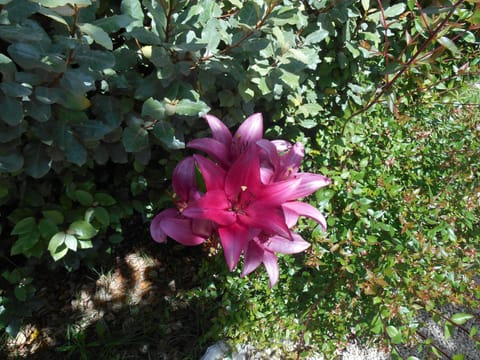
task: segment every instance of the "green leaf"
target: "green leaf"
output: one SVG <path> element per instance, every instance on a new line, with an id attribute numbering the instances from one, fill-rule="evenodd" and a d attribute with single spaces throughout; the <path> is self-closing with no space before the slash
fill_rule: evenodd
<path id="1" fill-rule="evenodd" d="M 138 20 L 140 24 L 141 23 L 143 23 L 144 15 L 140 1 L 141 0 L 122 0 L 120 8 L 122 13 L 128 15 L 134 19 Z"/>
<path id="2" fill-rule="evenodd" d="M 163 119 L 165 116 L 165 103 L 154 99 L 150 97 L 144 103 L 143 102 L 141 115 L 144 116 L 150 116 L 151 118 L 159 120 L 159 119 Z"/>
<path id="3" fill-rule="evenodd" d="M 90 239 L 94 236 L 96 235 L 97 231 L 92 225 L 87 222 L 83 220 L 79 220 L 74 222 L 69 226 L 68 233 L 74 235 L 80 239 Z"/>
<path id="4" fill-rule="evenodd" d="M 41 219 L 39 222 L 38 227 L 41 237 L 45 239 L 51 239 L 51 237 L 55 235 L 54 234 L 58 232 L 58 228 L 57 226 L 52 220 L 48 219 Z"/>
<path id="5" fill-rule="evenodd" d="M 17 222 L 11 232 L 11 235 L 22 235 L 30 233 L 36 230 L 37 226 L 36 221 L 34 217 L 27 217 Z"/>
<path id="6" fill-rule="evenodd" d="M 12 59 L 21 67 L 26 70 L 31 70 L 36 68 L 40 68 L 44 67 L 41 61 L 43 55 L 44 55 L 38 45 L 33 44 L 21 43 L 15 43 L 10 45 L 7 50 Z"/>
<path id="7" fill-rule="evenodd" d="M 87 152 L 84 146 L 75 138 L 73 138 L 69 146 L 65 150 L 65 155 L 67 160 L 79 166 L 83 166 L 86 163 L 87 159 Z"/>
<path id="8" fill-rule="evenodd" d="M 3 80 L 6 81 L 14 81 L 16 71 L 16 67 L 12 60 L 8 57 L 5 55 L 0 53 L 0 72 L 3 76 Z"/>
<path id="9" fill-rule="evenodd" d="M 51 159 L 46 152 L 45 147 L 42 143 L 38 142 L 32 142 L 27 144 L 23 150 L 23 153 L 25 161 L 25 172 L 29 175 L 36 179 L 40 178 L 44 176 L 49 172 L 51 165 Z"/>
<path id="10" fill-rule="evenodd" d="M 81 136 L 82 139 L 87 140 L 99 140 L 103 139 L 106 134 L 111 133 L 114 128 L 110 126 L 98 121 L 92 120 L 86 120 L 78 124 L 73 124 L 77 134 Z"/>
<path id="11" fill-rule="evenodd" d="M 133 22 L 133 18 L 127 15 L 113 15 L 100 19 L 96 20 L 93 24 L 103 29 L 106 33 L 111 33 L 119 31 L 121 28 L 125 28 Z M 140 8 L 141 15 L 143 15 L 143 13 Z"/>
<path id="12" fill-rule="evenodd" d="M 78 240 L 78 244 L 80 248 L 81 249 L 85 249 L 92 248 L 93 246 L 93 244 L 91 240 Z"/>
<path id="13" fill-rule="evenodd" d="M 463 354 L 456 354 L 452 356 L 452 360 L 463 360 L 465 359 L 465 355 Z"/>
<path id="14" fill-rule="evenodd" d="M 115 58 L 112 52 L 95 50 L 83 46 L 76 49 L 74 53 L 74 60 L 78 62 L 82 66 L 89 67 L 93 70 L 101 71 L 106 69 L 113 68 L 115 64 Z"/>
<path id="15" fill-rule="evenodd" d="M 11 271 L 6 271 L 2 272 L 2 277 L 4 278 L 11 284 L 19 283 L 23 276 L 21 272 L 20 272 L 18 268 L 15 269 Z"/>
<path id="16" fill-rule="evenodd" d="M 8 96 L 4 96 L 0 95 L 0 119 L 6 124 L 11 126 L 15 126 L 19 124 L 23 119 L 23 108 L 21 100 L 13 98 Z"/>
<path id="17" fill-rule="evenodd" d="M 110 195 L 106 193 L 96 193 L 94 196 L 95 202 L 102 206 L 110 206 L 116 204 L 116 200 Z"/>
<path id="18" fill-rule="evenodd" d="M 22 253 L 28 256 L 27 252 L 31 249 L 36 245 L 37 245 L 40 238 L 40 232 L 36 229 L 31 232 L 24 234 L 20 235 L 17 241 L 12 245 L 10 255 L 14 256 Z"/>
<path id="19" fill-rule="evenodd" d="M 17 299 L 21 301 L 25 301 L 27 298 L 27 292 L 24 285 L 18 285 L 14 287 L 14 294 Z"/>
<path id="20" fill-rule="evenodd" d="M 113 50 L 113 45 L 110 37 L 102 28 L 92 24 L 86 23 L 84 24 L 78 24 L 78 29 L 85 34 L 89 35 L 96 43 L 102 46 L 108 50 Z"/>
<path id="21" fill-rule="evenodd" d="M 319 29 L 307 35 L 304 40 L 307 45 L 320 43 L 322 41 L 328 37 L 329 33 L 330 32 L 324 29 Z"/>
<path id="22" fill-rule="evenodd" d="M 65 240 L 64 242 L 66 247 L 69 249 L 73 251 L 77 251 L 78 241 L 76 237 L 70 235 L 71 236 L 66 235 L 68 236 L 65 236 Z"/>
<path id="23" fill-rule="evenodd" d="M 40 7 L 38 11 L 38 13 L 39 13 L 52 19 L 66 26 L 67 30 L 69 26 L 66 20 L 57 12 L 48 8 L 44 7 Z"/>
<path id="24" fill-rule="evenodd" d="M 38 100 L 34 98 L 31 98 L 30 101 L 23 103 L 26 111 L 26 115 L 31 117 L 39 122 L 47 122 L 51 117 L 51 105 L 43 103 Z"/>
<path id="25" fill-rule="evenodd" d="M 86 206 L 91 206 L 94 200 L 92 195 L 88 192 L 83 190 L 76 190 L 74 193 L 76 199 L 81 205 Z"/>
<path id="26" fill-rule="evenodd" d="M 390 325 L 391 326 L 387 326 L 386 329 L 388 336 L 389 336 L 392 343 L 393 344 L 398 344 L 402 343 L 403 340 L 401 332 L 395 327 Z"/>
<path id="27" fill-rule="evenodd" d="M 454 42 L 447 37 L 445 36 L 442 36 L 436 40 L 441 44 L 441 45 L 447 49 L 454 55 L 456 55 L 460 53 L 460 51 Z"/>
<path id="28" fill-rule="evenodd" d="M 19 25 L 20 24 L 10 25 L 2 25 L 0 28 L 0 38 L 4 39 L 10 43 L 25 43 L 36 44 L 40 43 L 47 44 L 52 43 L 48 35 L 45 31 L 37 22 L 28 20 Z M 24 6 L 27 4 L 23 4 Z"/>
<path id="29" fill-rule="evenodd" d="M 51 104 L 59 102 L 62 98 L 62 90 L 59 88 L 54 88 L 42 87 L 40 86 L 35 88 L 35 92 L 34 93 L 36 98 L 41 102 L 45 104 Z"/>
<path id="30" fill-rule="evenodd" d="M 64 244 L 60 245 L 53 253 L 51 251 L 51 255 L 54 261 L 57 261 L 61 259 L 68 253 L 68 249 L 66 245 Z M 68 237 L 72 235 L 66 235 Z"/>
<path id="31" fill-rule="evenodd" d="M 1 146 L 0 149 L 0 173 L 4 172 L 7 173 L 11 173 L 15 172 L 19 170 L 23 167 L 24 162 L 24 158 L 16 148 L 7 147 L 8 150 L 4 152 Z"/>
<path id="32" fill-rule="evenodd" d="M 137 152 L 147 147 L 149 143 L 148 138 L 148 131 L 141 127 L 137 126 L 127 126 L 123 131 L 122 142 L 127 152 Z"/>
<path id="33" fill-rule="evenodd" d="M 171 124 L 165 121 L 158 121 L 153 129 L 153 133 L 156 138 L 160 140 L 165 147 L 169 149 L 181 149 L 185 148 L 185 144 L 182 139 L 179 139 L 176 135 L 175 129 L 173 128 Z"/>
<path id="34" fill-rule="evenodd" d="M 12 97 L 22 97 L 29 96 L 32 92 L 31 87 L 30 87 L 26 84 L 20 84 L 16 82 L 9 82 L 5 81 L 5 82 L 0 83 L 0 88 L 3 92 L 6 95 Z"/>
<path id="35" fill-rule="evenodd" d="M 55 253 L 58 247 L 62 245 L 65 241 L 67 234 L 63 232 L 59 232 L 54 235 L 51 238 L 48 245 L 48 249 L 52 255 L 53 257 L 53 253 Z"/>
<path id="36" fill-rule="evenodd" d="M 61 97 L 57 102 L 67 109 L 77 111 L 82 111 L 90 107 L 91 103 L 84 93 L 80 92 L 72 92 L 64 89 L 62 93 Z"/>
<path id="37" fill-rule="evenodd" d="M 36 2 L 37 2 L 43 6 L 51 8 L 56 7 L 67 5 L 79 5 L 82 7 L 89 5 L 91 5 L 91 0 L 36 0 Z"/>
<path id="38" fill-rule="evenodd" d="M 175 106 L 175 113 L 180 115 L 191 116 L 196 116 L 200 117 L 206 114 L 210 111 L 210 107 L 202 101 L 198 100 L 199 101 L 192 101 L 188 99 L 181 99 Z"/>
<path id="39" fill-rule="evenodd" d="M 107 226 L 110 224 L 110 217 L 108 211 L 103 207 L 96 207 L 94 211 L 94 216 L 96 220 L 102 224 L 102 225 Z"/>
<path id="40" fill-rule="evenodd" d="M 474 317 L 473 315 L 465 313 L 456 313 L 451 317 L 451 321 L 457 325 L 462 325 L 466 322 Z"/>
<path id="41" fill-rule="evenodd" d="M 396 17 L 404 13 L 406 9 L 406 4 L 402 3 L 398 3 L 385 9 L 384 12 L 385 19 L 386 18 L 391 18 Z"/>
<path id="42" fill-rule="evenodd" d="M 444 325 L 444 334 L 445 340 L 447 340 L 451 338 L 454 328 L 454 326 L 450 323 L 447 320 Z"/>
<path id="43" fill-rule="evenodd" d="M 255 27 L 260 18 L 260 11 L 259 7 L 256 3 L 252 1 L 247 1 L 249 2 L 244 3 L 238 15 L 239 26 L 249 29 Z"/>

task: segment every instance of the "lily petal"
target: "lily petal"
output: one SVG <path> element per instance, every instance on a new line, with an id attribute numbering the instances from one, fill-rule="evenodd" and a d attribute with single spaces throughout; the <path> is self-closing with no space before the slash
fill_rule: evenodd
<path id="1" fill-rule="evenodd" d="M 204 196 L 190 203 L 188 207 L 181 213 L 186 217 L 190 218 L 210 220 L 221 226 L 231 225 L 236 220 L 236 216 L 233 212 L 228 210 L 230 204 L 223 191 L 221 190 L 211 190 L 204 194 Z"/>
<path id="2" fill-rule="evenodd" d="M 275 146 L 278 153 L 280 153 L 284 152 L 288 150 L 292 147 L 292 144 L 289 142 L 285 140 L 280 140 L 280 139 L 278 140 L 272 140 L 271 143 Z"/>
<path id="3" fill-rule="evenodd" d="M 227 173 L 225 181 L 225 193 L 230 200 L 234 198 L 243 191 L 248 191 L 255 194 L 261 183 L 260 180 L 260 173 L 258 153 L 258 149 L 256 147 L 252 147 L 245 151 L 244 151 L 238 159 L 234 161 Z"/>
<path id="4" fill-rule="evenodd" d="M 282 170 L 281 178 L 287 178 L 298 172 L 300 166 L 304 156 L 304 145 L 298 142 L 291 147 L 289 151 L 284 154 L 280 159 L 280 162 Z"/>
<path id="5" fill-rule="evenodd" d="M 314 220 L 321 225 L 322 228 L 325 232 L 327 224 L 326 220 L 322 213 L 318 209 L 307 203 L 303 202 L 295 201 L 287 202 L 282 205 L 284 212 L 287 224 L 289 228 L 295 225 L 297 221 L 299 216 L 305 216 L 310 218 Z"/>
<path id="6" fill-rule="evenodd" d="M 268 251 L 264 252 L 263 262 L 267 272 L 269 276 L 269 287 L 271 288 L 278 282 L 279 274 L 279 270 L 277 260 L 275 254 Z"/>
<path id="7" fill-rule="evenodd" d="M 261 149 L 260 157 L 261 155 L 261 162 L 262 164 L 266 162 L 270 163 L 272 168 L 276 170 L 279 166 L 280 162 L 280 157 L 276 148 L 274 144 L 270 141 L 263 139 L 260 140 L 256 142 L 257 146 Z"/>
<path id="8" fill-rule="evenodd" d="M 184 201 L 188 201 L 192 190 L 196 190 L 195 173 L 195 163 L 193 157 L 188 157 L 179 162 L 175 168 L 172 175 L 172 183 L 174 191 L 178 195 L 180 199 Z"/>
<path id="9" fill-rule="evenodd" d="M 161 221 L 162 230 L 170 237 L 180 243 L 187 246 L 191 246 L 198 245 L 204 242 L 206 239 L 205 237 L 197 235 L 192 232 L 192 225 L 190 219 L 180 218 L 168 218 Z"/>
<path id="10" fill-rule="evenodd" d="M 248 228 L 237 223 L 234 223 L 230 225 L 225 227 L 220 227 L 218 230 L 224 252 L 225 258 L 228 266 L 231 272 L 235 268 L 239 260 L 241 254 L 250 239 L 250 232 Z"/>
<path id="11" fill-rule="evenodd" d="M 274 236 L 270 237 L 268 242 L 265 243 L 265 247 L 271 251 L 276 253 L 289 254 L 293 254 L 302 252 L 307 249 L 311 245 L 307 241 L 303 240 L 300 234 L 292 233 L 293 240 L 288 239 L 280 236 Z"/>
<path id="12" fill-rule="evenodd" d="M 241 125 L 238 129 L 233 137 L 232 142 L 232 152 L 235 157 L 239 156 L 247 147 L 254 145 L 257 141 L 261 139 L 263 135 L 263 118 L 261 113 L 255 113 L 247 118 Z"/>
<path id="13" fill-rule="evenodd" d="M 241 275 L 243 277 L 251 273 L 262 263 L 263 257 L 264 252 L 263 247 L 254 240 L 250 240 L 248 244 L 247 248 L 245 252 L 244 262 L 244 266 Z"/>
<path id="14" fill-rule="evenodd" d="M 289 179 L 291 180 L 286 180 L 272 183 L 262 186 L 261 191 L 257 191 L 257 199 L 266 202 L 270 202 L 276 204 L 280 204 L 293 199 L 296 199 L 295 195 L 298 187 L 301 183 L 301 179 Z"/>
<path id="15" fill-rule="evenodd" d="M 199 139 L 195 139 L 191 141 L 187 144 L 187 147 L 202 151 L 208 154 L 214 160 L 218 162 L 223 166 L 228 167 L 230 163 L 230 151 L 228 147 L 223 143 L 215 139 L 209 138 L 201 138 Z"/>
<path id="16" fill-rule="evenodd" d="M 223 189 L 224 187 L 226 172 L 219 166 L 208 159 L 200 155 L 195 155 L 193 156 L 204 179 L 207 191 L 212 190 L 216 190 Z"/>
<path id="17" fill-rule="evenodd" d="M 210 221 L 209 220 L 197 219 L 192 219 L 192 232 L 197 235 L 207 238 L 211 236 L 215 228 L 214 224 Z"/>
<path id="18" fill-rule="evenodd" d="M 309 195 L 313 193 L 319 189 L 328 185 L 332 182 L 329 178 L 322 175 L 310 173 L 297 173 L 294 177 L 300 180 L 300 183 L 292 193 L 290 200 L 295 200 L 299 198 L 302 198 Z"/>
<path id="19" fill-rule="evenodd" d="M 277 234 L 286 237 L 290 237 L 290 230 L 285 222 L 285 218 L 281 206 L 272 206 L 268 204 L 263 204 L 259 202 L 253 202 L 246 210 L 246 214 L 237 214 L 238 219 L 244 224 L 250 227 L 261 229 L 268 233 Z"/>
<path id="20" fill-rule="evenodd" d="M 224 144 L 228 147 L 230 147 L 232 141 L 232 137 L 231 133 L 224 123 L 219 119 L 212 115 L 208 114 L 204 116 L 212 132 L 213 138 L 219 141 Z"/>
<path id="21" fill-rule="evenodd" d="M 161 243 L 165 243 L 167 240 L 167 236 L 163 230 L 161 224 L 164 219 L 169 218 L 175 218 L 178 214 L 178 210 L 173 208 L 168 209 L 164 210 L 155 216 L 152 221 L 150 225 L 150 233 L 154 241 Z"/>

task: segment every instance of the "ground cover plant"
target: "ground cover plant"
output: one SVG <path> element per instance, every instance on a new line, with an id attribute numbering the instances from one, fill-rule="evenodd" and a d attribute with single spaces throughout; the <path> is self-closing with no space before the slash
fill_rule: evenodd
<path id="1" fill-rule="evenodd" d="M 315 351 L 330 356 L 354 339 L 374 338 L 399 357 L 402 344 L 416 344 L 433 356 L 459 359 L 463 356 L 432 342 L 416 314 L 424 310 L 441 325 L 447 338 L 456 331 L 465 332 L 477 343 L 479 296 L 478 272 L 480 187 L 479 114 L 480 90 L 478 81 L 480 9 L 477 1 L 289 1 L 83 0 L 0 0 L 0 250 L 1 264 L 0 327 L 7 337 L 15 337 L 31 319 L 42 315 L 41 274 L 50 273 L 56 286 L 87 272 L 91 278 L 123 251 L 148 241 L 157 247 L 153 255 L 168 264 L 165 279 L 155 278 L 161 288 L 155 305 L 163 309 L 143 328 L 148 311 L 141 300 L 128 304 L 128 317 L 138 319 L 134 337 L 102 319 L 73 331 L 74 324 L 51 349 L 56 355 L 88 358 L 103 348 L 103 358 L 119 358 L 129 346 L 155 342 L 163 353 L 183 358 L 196 358 L 214 341 L 227 338 L 233 344 L 249 342 L 260 348 L 285 346 L 285 341 L 295 344 L 295 356 L 301 358 Z M 255 113 L 262 113 L 266 140 L 282 139 L 305 148 L 301 171 L 320 174 L 331 179 L 331 184 L 302 200 L 327 216 L 327 231 L 310 219 L 300 218 L 295 231 L 310 245 L 303 255 L 278 256 L 279 280 L 270 290 L 265 271 L 229 271 L 218 244 L 206 236 L 201 246 L 180 250 L 169 239 L 166 244 L 155 244 L 147 231 L 155 215 L 174 206 L 171 184 L 176 165 L 192 154 L 186 143 L 212 136 L 204 115 L 215 116 L 233 130 Z M 175 327 L 175 317 L 185 316 L 192 325 L 188 342 Z M 440 310 L 444 304 L 464 306 L 451 316 Z M 246 261 L 237 251 L 230 265 Z M 5 344 L 5 352 L 22 355 Z M 182 196 L 174 177 L 173 191 Z M 174 277 L 176 286 L 164 281 Z"/>

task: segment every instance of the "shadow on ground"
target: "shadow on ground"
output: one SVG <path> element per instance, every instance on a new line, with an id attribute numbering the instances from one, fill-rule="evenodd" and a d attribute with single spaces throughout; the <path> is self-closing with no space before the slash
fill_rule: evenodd
<path id="1" fill-rule="evenodd" d="M 46 271 L 38 268 L 36 285 L 43 304 L 15 340 L 9 341 L 0 358 L 58 359 L 198 359 L 208 346 L 205 342 L 205 336 L 208 332 L 211 318 L 218 308 L 216 301 L 208 302 L 198 297 L 185 302 L 180 295 L 199 286 L 198 273 L 201 265 L 202 251 L 200 247 L 188 248 L 171 243 L 159 245 L 153 242 L 147 234 L 142 234 L 142 239 L 118 248 L 109 272 L 95 271 L 83 268 L 71 273 L 64 270 Z"/>

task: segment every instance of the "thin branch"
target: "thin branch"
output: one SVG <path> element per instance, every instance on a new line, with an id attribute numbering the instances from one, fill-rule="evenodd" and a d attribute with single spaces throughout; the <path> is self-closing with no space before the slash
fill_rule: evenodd
<path id="1" fill-rule="evenodd" d="M 233 49 L 239 47 L 244 41 L 250 37 L 257 31 L 264 26 L 268 18 L 271 14 L 276 6 L 280 3 L 280 0 L 272 1 L 268 7 L 264 15 L 261 20 L 257 22 L 256 26 L 252 29 L 246 32 L 237 42 L 226 47 L 218 53 L 221 55 L 223 55 L 229 52 Z M 199 59 L 199 62 L 204 62 L 213 58 L 217 56 L 216 54 L 209 54 Z"/>
<path id="2" fill-rule="evenodd" d="M 439 353 L 440 352 L 446 359 L 451 360 L 453 359 L 444 351 L 438 346 L 433 343 L 430 343 L 429 345 L 436 349 Z M 417 330 L 416 333 L 423 341 L 427 340 L 427 336 L 422 333 L 421 332 Z"/>
<path id="3" fill-rule="evenodd" d="M 434 39 L 437 34 L 441 31 L 452 16 L 455 11 L 465 0 L 460 0 L 454 4 L 445 18 L 435 29 L 428 38 L 417 51 L 410 59 L 400 71 L 393 77 L 389 84 L 377 89 L 377 90 L 381 89 L 367 105 L 361 109 L 353 113 L 347 120 L 347 121 L 358 115 L 363 113 L 370 109 L 374 104 L 378 102 L 380 98 L 384 96 L 391 87 L 413 64 L 426 48 Z"/>
<path id="4" fill-rule="evenodd" d="M 383 6 L 381 0 L 378 0 L 378 5 L 380 9 L 381 15 L 381 21 L 384 28 L 384 49 L 383 54 L 385 58 L 385 67 L 388 68 L 389 62 L 388 51 L 389 47 L 388 30 L 388 24 L 385 15 Z M 385 77 L 386 79 L 386 86 L 389 87 L 389 74 L 387 73 Z"/>

